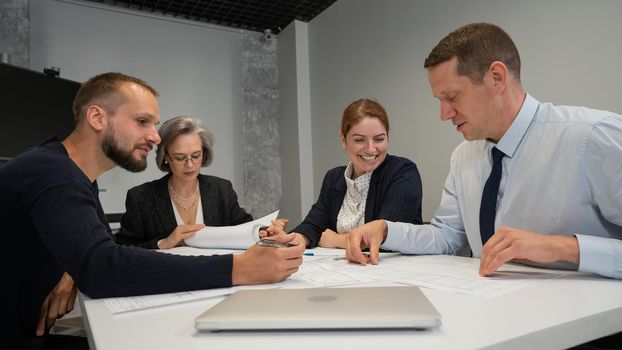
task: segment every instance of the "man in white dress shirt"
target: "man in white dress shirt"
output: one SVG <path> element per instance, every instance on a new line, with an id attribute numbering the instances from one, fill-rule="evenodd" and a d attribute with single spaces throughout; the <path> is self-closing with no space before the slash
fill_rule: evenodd
<path id="1" fill-rule="evenodd" d="M 476 23 L 461 27 L 441 40 L 424 62 L 432 92 L 441 103 L 441 120 L 452 122 L 465 139 L 453 152 L 450 162 L 450 171 L 443 189 L 441 203 L 429 225 L 417 225 L 376 220 L 351 231 L 346 254 L 349 261 L 377 264 L 379 247 L 411 254 L 454 254 L 469 243 L 474 257 L 481 259 L 479 275 L 490 276 L 503 264 L 511 260 L 556 267 L 568 267 L 618 279 L 622 279 L 622 115 L 581 107 L 558 106 L 539 102 L 524 91 L 520 79 L 520 60 L 518 52 L 510 37 L 499 27 L 485 23 Z M 491 151 L 500 155 L 497 166 L 496 186 L 487 186 L 495 179 Z M 361 253 L 362 248 L 371 248 L 369 257 Z"/>

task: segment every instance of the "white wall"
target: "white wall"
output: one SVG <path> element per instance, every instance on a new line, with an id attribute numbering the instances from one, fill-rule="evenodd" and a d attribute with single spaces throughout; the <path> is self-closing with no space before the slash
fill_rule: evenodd
<path id="1" fill-rule="evenodd" d="M 144 79 L 160 92 L 161 122 L 181 114 L 197 116 L 214 134 L 216 139 L 214 163 L 202 172 L 232 180 L 238 196 L 242 197 L 241 105 L 240 90 L 241 64 L 241 34 L 237 31 L 183 21 L 175 21 L 165 18 L 113 10 L 105 6 L 46 0 L 30 1 L 30 69 L 41 71 L 43 67 L 60 66 L 62 77 L 82 82 L 96 74 L 109 71 L 118 71 Z M 99 194 L 105 212 L 125 212 L 124 202 L 126 191 L 133 186 L 158 178 L 164 175 L 155 166 L 155 151 L 149 157 L 150 164 L 145 172 L 133 174 L 121 169 L 116 169 L 105 174 L 98 180 L 100 188 L 107 191 Z"/>
<path id="2" fill-rule="evenodd" d="M 314 193 L 318 193 L 324 174 L 329 168 L 346 163 L 345 152 L 339 152 L 338 133 L 341 112 L 351 101 L 363 97 L 377 98 L 387 109 L 391 123 L 390 153 L 409 157 L 417 163 L 422 176 L 424 188 L 423 218 L 429 220 L 439 204 L 441 190 L 448 171 L 448 162 L 451 151 L 463 139 L 451 124 L 440 122 L 437 101 L 431 96 L 423 63 L 428 53 L 446 34 L 464 24 L 483 21 L 495 23 L 505 29 L 514 40 L 522 57 L 522 82 L 527 91 L 539 100 L 560 104 L 583 105 L 622 113 L 620 58 L 622 54 L 622 21 L 618 18 L 622 12 L 622 0 L 524 0 L 520 1 L 500 0 L 427 0 L 423 1 L 401 0 L 340 0 L 309 23 L 309 41 L 311 81 L 311 106 L 313 126 Z"/>
<path id="3" fill-rule="evenodd" d="M 313 190 L 312 136 L 311 129 L 310 90 L 308 39 L 308 24 L 298 21 L 294 21 L 279 34 L 278 44 L 280 112 L 280 143 L 282 194 L 280 216 L 290 219 L 290 227 L 295 227 L 300 223 L 317 198 Z"/>
<path id="4" fill-rule="evenodd" d="M 280 216 L 299 222 L 302 215 L 301 208 L 301 192 L 299 159 L 300 151 L 298 132 L 299 128 L 298 115 L 298 88 L 296 69 L 296 51 L 297 41 L 295 25 L 290 24 L 278 35 L 279 97 L 280 101 L 279 110 L 279 124 L 280 142 L 282 198 L 280 204 L 281 211 Z"/>

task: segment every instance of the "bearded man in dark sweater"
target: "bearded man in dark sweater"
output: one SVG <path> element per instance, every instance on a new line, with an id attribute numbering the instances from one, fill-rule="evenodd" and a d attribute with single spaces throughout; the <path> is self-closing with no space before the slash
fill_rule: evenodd
<path id="1" fill-rule="evenodd" d="M 148 152 L 161 141 L 156 128 L 160 118 L 156 91 L 143 80 L 118 73 L 106 73 L 91 78 L 78 91 L 73 106 L 76 128 L 65 140 L 50 139 L 15 158 L 0 169 L 0 221 L 3 225 L 4 246 L 8 248 L 2 255 L 5 280 L 2 294 L 5 305 L 2 316 L 7 334 L 2 336 L 3 348 L 49 348 L 65 346 L 46 333 L 55 320 L 73 307 L 76 287 L 90 298 L 114 297 L 164 293 L 248 284 L 271 283 L 284 280 L 298 269 L 305 246 L 277 249 L 253 246 L 240 255 L 205 256 L 195 257 L 170 255 L 134 247 L 120 246 L 115 243 L 98 197 L 96 177 L 118 165 L 132 172 L 145 170 Z"/>

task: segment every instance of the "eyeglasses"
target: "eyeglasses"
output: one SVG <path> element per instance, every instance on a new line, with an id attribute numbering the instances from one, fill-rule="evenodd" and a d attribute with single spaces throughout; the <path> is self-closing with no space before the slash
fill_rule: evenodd
<path id="1" fill-rule="evenodd" d="M 172 161 L 180 165 L 185 165 L 187 161 L 189 161 L 194 164 L 198 162 L 201 162 L 203 157 L 201 152 L 200 154 L 195 154 L 187 156 L 181 155 L 176 155 L 173 157 L 167 154 L 168 158 Z"/>

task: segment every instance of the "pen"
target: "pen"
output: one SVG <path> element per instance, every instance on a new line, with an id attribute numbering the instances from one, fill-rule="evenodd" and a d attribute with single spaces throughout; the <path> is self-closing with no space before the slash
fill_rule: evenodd
<path id="1" fill-rule="evenodd" d="M 309 251 L 305 251 L 303 255 L 308 256 L 314 256 L 314 252 Z"/>
<path id="2" fill-rule="evenodd" d="M 282 243 L 270 240 L 262 239 L 261 239 L 255 243 L 259 246 L 274 248 L 282 248 L 293 247 L 297 245 L 298 244 L 292 243 Z"/>

